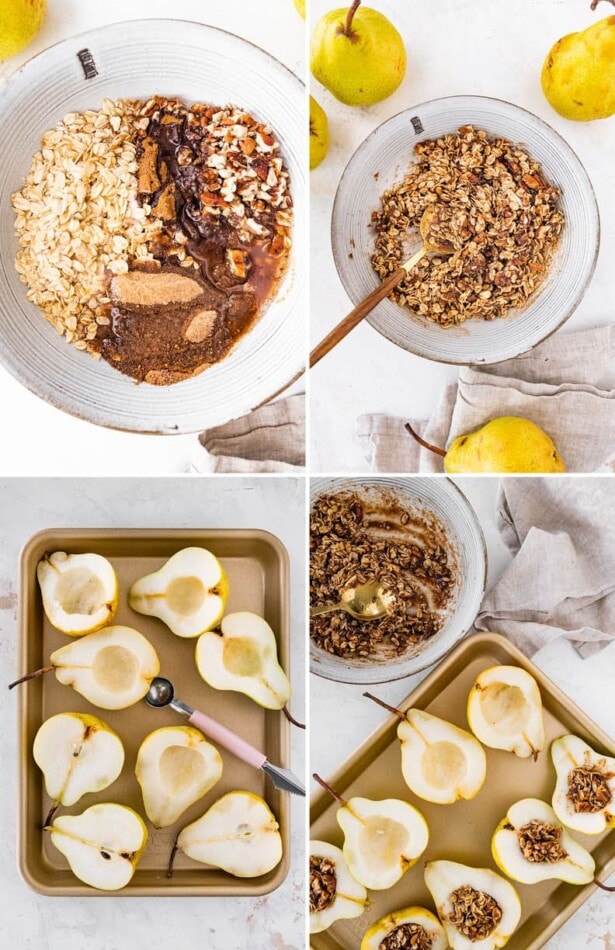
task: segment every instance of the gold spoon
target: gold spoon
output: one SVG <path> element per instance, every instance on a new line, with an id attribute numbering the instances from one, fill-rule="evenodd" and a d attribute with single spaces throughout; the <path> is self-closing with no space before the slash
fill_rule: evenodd
<path id="1" fill-rule="evenodd" d="M 455 249 L 452 244 L 437 243 L 435 239 L 430 238 L 430 231 L 434 221 L 436 208 L 432 204 L 423 213 L 419 227 L 421 236 L 423 240 L 423 246 L 404 263 L 351 311 L 316 347 L 310 354 L 310 369 L 314 366 L 367 316 L 378 303 L 390 294 L 424 256 L 430 254 L 443 256 L 451 255 Z"/>
<path id="2" fill-rule="evenodd" d="M 337 610 L 343 610 L 355 619 L 365 621 L 379 619 L 386 615 L 394 602 L 394 595 L 377 582 L 360 585 L 343 591 L 337 604 L 316 607 L 311 609 L 309 616 L 313 617 Z"/>

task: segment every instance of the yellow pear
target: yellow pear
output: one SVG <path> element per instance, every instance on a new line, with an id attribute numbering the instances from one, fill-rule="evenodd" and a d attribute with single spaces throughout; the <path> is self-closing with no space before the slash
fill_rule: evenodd
<path id="1" fill-rule="evenodd" d="M 362 940 L 360 950 L 380 950 L 384 947 L 409 947 L 429 945 L 430 950 L 447 950 L 448 944 L 444 931 L 440 922 L 433 913 L 423 907 L 411 906 L 389 914 L 377 920 L 366 932 Z"/>
<path id="2" fill-rule="evenodd" d="M 329 928 L 337 920 L 357 917 L 363 913 L 368 905 L 366 888 L 353 878 L 347 866 L 341 849 L 327 842 L 313 839 L 310 843 L 310 910 L 309 925 L 310 933 L 319 933 Z"/>
<path id="3" fill-rule="evenodd" d="M 293 0 L 293 3 L 297 11 L 303 19 L 305 19 L 306 13 L 306 0 Z"/>
<path id="4" fill-rule="evenodd" d="M 309 126 L 310 138 L 309 142 L 310 146 L 310 170 L 313 170 L 320 165 L 326 156 L 329 146 L 329 131 L 327 115 L 317 101 L 310 95 L 310 107 Z"/>
<path id="5" fill-rule="evenodd" d="M 321 17 L 315 27 L 310 46 L 310 65 L 313 76 L 339 100 L 347 105 L 369 106 L 389 97 L 398 87 L 404 78 L 406 67 L 406 52 L 403 40 L 395 26 L 379 11 L 360 5 L 360 0 L 354 0 L 352 6 L 331 11 Z"/>
<path id="6" fill-rule="evenodd" d="M 0 4 L 0 62 L 14 55 L 23 49 L 29 44 L 40 29 L 46 10 L 46 0 L 3 0 Z"/>
<path id="7" fill-rule="evenodd" d="M 584 31 L 569 34 L 560 39 L 551 49 L 543 66 L 541 78 L 543 92 L 551 105 L 559 114 L 568 119 L 582 121 L 606 118 L 615 114 L 615 14 L 593 24 Z"/>
<path id="8" fill-rule="evenodd" d="M 536 680 L 526 671 L 520 667 L 501 665 L 486 669 L 479 674 L 469 693 L 467 707 L 467 717 L 471 730 L 480 742 L 491 748 L 512 752 L 520 758 L 532 756 L 536 759 L 546 742 L 545 728 L 541 696 Z"/>
<path id="9" fill-rule="evenodd" d="M 407 422 L 405 428 L 422 446 L 443 457 L 445 471 L 451 474 L 476 473 L 562 473 L 566 471 L 564 461 L 549 436 L 534 423 L 529 420 L 510 416 L 493 419 L 475 432 L 468 433 L 455 439 L 447 451 L 424 441 Z"/>

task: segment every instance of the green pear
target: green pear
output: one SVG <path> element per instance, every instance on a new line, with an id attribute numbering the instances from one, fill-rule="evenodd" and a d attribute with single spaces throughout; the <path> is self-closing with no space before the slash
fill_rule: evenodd
<path id="1" fill-rule="evenodd" d="M 369 106 L 389 97 L 398 87 L 404 78 L 406 67 L 406 51 L 402 37 L 392 23 L 377 10 L 360 6 L 360 0 L 354 0 L 351 7 L 333 10 L 321 17 L 315 27 L 310 46 L 310 67 L 315 78 L 343 103 L 354 106 Z"/>
<path id="2" fill-rule="evenodd" d="M 384 947 L 409 947 L 429 945 L 430 950 L 447 950 L 448 944 L 442 925 L 432 912 L 422 907 L 410 906 L 386 915 L 375 922 L 366 932 L 362 940 L 360 950 L 380 950 Z"/>
<path id="3" fill-rule="evenodd" d="M 419 444 L 444 458 L 444 470 L 450 474 L 476 473 L 562 473 L 566 471 L 564 463 L 550 437 L 533 422 L 517 417 L 497 417 L 474 432 L 456 438 L 447 451 L 426 442 L 407 423 L 405 428 Z"/>
<path id="4" fill-rule="evenodd" d="M 544 747 L 546 740 L 542 702 L 538 685 L 532 675 L 520 667 L 501 665 L 482 670 L 468 694 L 467 716 L 470 727 L 475 736 L 488 747 L 512 752 L 519 757 L 537 756 Z"/>
<path id="5" fill-rule="evenodd" d="M 310 933 L 319 933 L 329 928 L 336 920 L 353 918 L 361 915 L 368 905 L 366 888 L 351 875 L 347 866 L 341 849 L 329 843 L 313 839 L 310 843 Z M 332 878 L 334 886 L 330 888 Z"/>
<path id="6" fill-rule="evenodd" d="M 310 170 L 313 170 L 320 165 L 326 156 L 329 146 L 329 131 L 327 115 L 317 101 L 310 95 L 310 112 L 309 121 L 310 143 Z"/>
<path id="7" fill-rule="evenodd" d="M 582 31 L 566 35 L 553 46 L 544 63 L 541 77 L 542 89 L 551 106 L 564 118 L 580 121 L 588 121 L 610 117 L 615 114 L 615 16 L 611 15 Z"/>
<path id="8" fill-rule="evenodd" d="M 28 45 L 39 31 L 46 12 L 46 0 L 2 0 L 0 7 L 0 61 L 7 59 L 20 51 Z"/>

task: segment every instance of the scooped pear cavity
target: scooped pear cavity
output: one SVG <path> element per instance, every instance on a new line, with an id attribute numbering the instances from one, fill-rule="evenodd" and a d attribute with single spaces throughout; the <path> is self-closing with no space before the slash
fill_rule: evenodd
<path id="1" fill-rule="evenodd" d="M 397 733 L 401 743 L 402 771 L 405 782 L 416 795 L 428 801 L 441 804 L 452 803 L 461 799 L 473 799 L 484 783 L 486 772 L 486 759 L 484 751 L 477 739 L 468 732 L 446 721 L 418 709 L 409 709 L 399 725 Z"/>
<path id="2" fill-rule="evenodd" d="M 527 798 L 514 803 L 498 826 L 492 840 L 492 855 L 499 868 L 511 878 L 525 884 L 535 884 L 543 880 L 556 879 L 573 884 L 585 884 L 593 881 L 595 865 L 592 855 L 568 834 L 553 810 L 547 803 L 537 799 Z"/>
<path id="3" fill-rule="evenodd" d="M 97 889 L 108 891 L 118 890 L 126 886 L 132 878 L 138 862 L 147 842 L 147 829 L 141 817 L 130 808 L 118 804 L 105 803 L 93 805 L 80 815 L 65 815 L 57 817 L 49 828 L 53 845 L 64 854 L 74 874 L 83 882 Z"/>
<path id="4" fill-rule="evenodd" d="M 224 870 L 235 877 L 256 877 L 266 874 L 278 865 L 282 857 L 282 842 L 276 819 L 263 799 L 256 795 L 245 791 L 232 791 L 216 801 L 202 817 L 184 828 L 177 838 L 177 847 L 192 859 Z"/>
<path id="5" fill-rule="evenodd" d="M 225 616 L 221 622 L 220 633 L 210 632 L 203 634 L 198 641 L 196 651 L 196 662 L 200 675 L 211 686 L 220 690 L 231 690 L 244 693 L 261 706 L 270 709 L 282 709 L 290 697 L 290 684 L 278 661 L 275 635 L 267 622 L 256 614 L 248 612 L 237 612 Z"/>
<path id="6" fill-rule="evenodd" d="M 310 848 L 310 933 L 318 933 L 327 929 L 338 920 L 360 916 L 368 905 L 366 888 L 353 877 L 348 869 L 341 848 L 319 840 L 311 840 Z"/>
<path id="7" fill-rule="evenodd" d="M 160 618 L 177 637 L 196 637 L 215 626 L 221 619 L 228 597 L 228 581 L 225 571 L 216 557 L 205 548 L 189 547 L 177 552 L 157 571 L 141 578 L 132 585 L 129 597 L 129 605 L 139 613 Z"/>
<path id="8" fill-rule="evenodd" d="M 480 673 L 469 694 L 467 709 L 468 722 L 473 733 L 485 745 L 492 748 L 513 752 L 519 757 L 536 756 L 544 747 L 546 741 L 541 696 L 535 679 L 526 671 L 519 667 L 502 665 L 490 668 Z"/>
<path id="9" fill-rule="evenodd" d="M 600 834 L 609 827 L 615 825 L 615 759 L 599 754 L 577 736 L 565 735 L 552 742 L 551 753 L 557 776 L 552 802 L 554 812 L 559 820 L 569 828 L 585 834 Z"/>
<path id="10" fill-rule="evenodd" d="M 135 772 L 142 791 L 145 810 L 154 827 L 161 828 L 173 824 L 187 808 L 204 795 L 221 779 L 223 768 L 222 758 L 216 748 L 207 741 L 201 732 L 189 726 L 162 727 L 149 734 L 141 744 L 137 757 Z"/>
<path id="11" fill-rule="evenodd" d="M 124 749 L 120 738 L 106 723 L 94 716 L 82 713 L 61 713 L 46 720 L 37 731 L 33 746 L 33 757 L 44 775 L 47 794 L 57 804 L 69 806 L 75 804 L 85 793 L 101 791 L 115 781 L 120 774 L 124 763 Z"/>
<path id="12" fill-rule="evenodd" d="M 412 950 L 447 950 L 448 943 L 440 921 L 428 910 L 422 907 L 411 906 L 381 917 L 366 932 L 361 943 L 360 950 L 393 950 L 393 948 L 412 948 Z"/>
<path id="13" fill-rule="evenodd" d="M 97 554 L 67 554 L 63 552 L 55 552 L 44 556 L 37 566 L 37 574 L 43 601 L 43 608 L 50 623 L 59 630 L 69 635 L 78 636 L 99 630 L 111 621 L 117 609 L 118 599 L 118 582 L 115 570 L 107 559 Z"/>
<path id="14" fill-rule="evenodd" d="M 160 668 L 157 654 L 145 637 L 132 628 L 121 626 L 112 626 L 72 642 L 54 652 L 50 658 L 51 667 L 60 683 L 71 686 L 94 705 L 104 709 L 122 709 L 134 704 L 145 696 L 154 677 L 158 675 Z"/>
<path id="15" fill-rule="evenodd" d="M 473 947 L 479 947 L 483 950 L 494 950 L 505 945 L 519 923 L 521 907 L 518 895 L 513 886 L 501 876 L 488 869 L 471 867 L 451 861 L 442 860 L 427 863 L 425 869 L 425 883 L 433 898 L 449 944 L 452 950 L 469 950 Z"/>

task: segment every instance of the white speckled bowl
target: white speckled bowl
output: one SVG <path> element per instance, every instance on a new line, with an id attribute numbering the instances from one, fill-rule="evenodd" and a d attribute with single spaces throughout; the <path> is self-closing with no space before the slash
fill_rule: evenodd
<path id="1" fill-rule="evenodd" d="M 475 512 L 459 488 L 446 477 L 425 478 L 417 477 L 379 477 L 335 478 L 323 477 L 310 479 L 311 504 L 319 496 L 331 491 L 372 489 L 382 487 L 402 498 L 407 505 L 409 500 L 414 508 L 435 514 L 445 527 L 452 548 L 457 559 L 460 582 L 456 596 L 447 609 L 447 618 L 441 630 L 410 654 L 400 658 L 375 664 L 370 662 L 337 657 L 318 647 L 310 639 L 310 669 L 314 674 L 339 682 L 363 685 L 388 682 L 406 677 L 429 667 L 443 658 L 466 634 L 474 622 L 483 597 L 487 574 L 487 557 L 485 539 Z"/>
<path id="2" fill-rule="evenodd" d="M 306 357 L 304 348 L 307 193 L 305 151 L 306 110 L 303 83 L 264 51 L 229 33 L 197 23 L 156 19 L 118 23 L 67 39 L 32 59 L 0 89 L 0 362 L 22 383 L 49 403 L 88 421 L 124 430 L 170 434 L 194 431 L 229 421 L 272 397 L 301 372 Z M 99 107 L 103 98 L 147 98 L 154 94 L 177 95 L 191 102 L 236 103 L 274 127 L 290 172 L 295 214 L 291 263 L 276 296 L 254 326 L 223 361 L 193 379 L 165 387 L 137 384 L 111 367 L 66 343 L 30 301 L 13 265 L 17 246 L 9 195 L 20 187 L 42 135 L 69 112 Z M 77 54 L 89 49 L 98 73 L 88 80 Z"/>
<path id="3" fill-rule="evenodd" d="M 371 133 L 353 155 L 344 172 L 338 188 L 332 218 L 332 241 L 334 258 L 341 281 L 355 306 L 379 284 L 370 262 L 375 236 L 369 226 L 372 211 L 379 209 L 381 193 L 402 179 L 412 159 L 415 143 L 457 131 L 460 126 L 470 124 L 490 134 L 502 136 L 522 146 L 542 165 L 548 180 L 562 189 L 561 206 L 566 219 L 563 235 L 546 280 L 524 310 L 494 321 L 468 320 L 458 327 L 444 328 L 387 299 L 375 308 L 368 319 L 373 327 L 397 345 L 421 357 L 445 363 L 461 364 L 496 363 L 526 352 L 559 328 L 576 309 L 591 279 L 598 255 L 600 228 L 597 203 L 588 175 L 573 150 L 551 127 L 530 112 L 503 100 L 474 96 L 457 96 L 430 101 L 413 107 L 389 119 Z"/>

